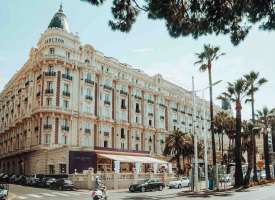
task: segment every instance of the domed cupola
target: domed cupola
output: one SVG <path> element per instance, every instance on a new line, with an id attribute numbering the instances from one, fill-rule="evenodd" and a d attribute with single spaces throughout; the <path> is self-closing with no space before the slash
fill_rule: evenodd
<path id="1" fill-rule="evenodd" d="M 58 12 L 56 12 L 51 21 L 48 27 L 49 28 L 59 28 L 64 30 L 68 32 L 70 32 L 69 30 L 68 21 L 67 23 L 67 18 L 63 11 L 62 4 L 61 4 L 59 9 Z"/>

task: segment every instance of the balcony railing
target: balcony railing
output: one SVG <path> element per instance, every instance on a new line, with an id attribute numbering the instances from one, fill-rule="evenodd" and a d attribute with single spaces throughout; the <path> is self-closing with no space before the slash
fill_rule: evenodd
<path id="1" fill-rule="evenodd" d="M 69 127 L 67 126 L 61 126 L 61 130 L 65 131 L 69 131 Z"/>
<path id="2" fill-rule="evenodd" d="M 46 89 L 45 92 L 45 94 L 53 94 L 53 89 Z"/>
<path id="3" fill-rule="evenodd" d="M 52 125 L 50 124 L 45 124 L 44 127 L 44 129 L 52 129 Z"/>
<path id="4" fill-rule="evenodd" d="M 146 101 L 151 104 L 155 104 L 153 103 L 155 102 L 149 99 Z"/>
<path id="5" fill-rule="evenodd" d="M 38 131 L 39 129 L 37 125 L 34 129 L 34 131 Z"/>
<path id="6" fill-rule="evenodd" d="M 85 99 L 89 100 L 93 100 L 93 97 L 89 95 L 87 95 L 86 94 Z"/>
<path id="7" fill-rule="evenodd" d="M 126 91 L 120 90 L 120 94 L 127 96 L 128 94 Z"/>
<path id="8" fill-rule="evenodd" d="M 159 106 L 165 108 L 166 106 L 165 105 L 160 103 Z"/>
<path id="9" fill-rule="evenodd" d="M 106 105 L 110 105 L 112 103 L 109 101 L 105 100 L 104 103 Z"/>
<path id="10" fill-rule="evenodd" d="M 142 97 L 135 95 L 134 97 L 137 99 L 142 100 Z"/>
<path id="11" fill-rule="evenodd" d="M 177 123 L 177 120 L 175 119 L 172 121 L 175 123 Z"/>
<path id="12" fill-rule="evenodd" d="M 94 81 L 93 81 L 89 79 L 85 79 L 85 83 L 91 84 L 94 85 Z"/>
<path id="13" fill-rule="evenodd" d="M 122 104 L 121 109 L 127 109 L 127 108 L 124 104 L 123 106 Z"/>
<path id="14" fill-rule="evenodd" d="M 135 138 L 136 140 L 140 140 L 140 137 L 136 136 Z"/>
<path id="15" fill-rule="evenodd" d="M 45 72 L 45 76 L 56 76 L 56 72 L 52 71 L 47 71 L 49 72 Z"/>
<path id="16" fill-rule="evenodd" d="M 71 78 L 73 77 L 68 74 L 62 74 L 62 78 L 65 79 L 72 81 L 73 78 Z"/>
<path id="17" fill-rule="evenodd" d="M 112 87 L 107 85 L 104 85 L 103 88 L 108 90 L 112 90 Z"/>
<path id="18" fill-rule="evenodd" d="M 148 154 L 151 152 L 147 151 L 143 151 L 133 150 L 123 149 L 111 148 L 101 147 L 95 146 L 94 149 L 97 150 L 113 151 L 122 152 L 126 152 L 139 153 Z"/>
<path id="19" fill-rule="evenodd" d="M 70 97 L 70 92 L 66 91 L 63 91 L 63 96 Z"/>
<path id="20" fill-rule="evenodd" d="M 177 108 L 172 108 L 173 111 L 176 112 L 178 111 Z"/>
<path id="21" fill-rule="evenodd" d="M 91 129 L 89 129 L 85 128 L 84 132 L 87 134 L 90 134 L 91 133 Z"/>

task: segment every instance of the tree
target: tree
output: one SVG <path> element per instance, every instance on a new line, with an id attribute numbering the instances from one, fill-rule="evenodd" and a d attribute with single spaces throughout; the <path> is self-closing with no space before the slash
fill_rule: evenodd
<path id="1" fill-rule="evenodd" d="M 172 156 L 172 160 L 176 160 L 179 174 L 181 174 L 182 173 L 180 159 L 181 156 L 186 157 L 194 154 L 194 148 L 192 138 L 190 135 L 191 134 L 183 133 L 177 129 L 178 130 L 174 130 L 171 134 L 170 133 L 166 139 L 165 144 L 164 150 L 163 154 L 166 156 Z"/>
<path id="2" fill-rule="evenodd" d="M 235 103 L 236 117 L 236 127 L 235 146 L 234 150 L 235 164 L 236 164 L 235 169 L 235 187 L 239 187 L 242 186 L 243 182 L 242 162 L 241 143 L 241 138 L 242 118 L 242 114 L 241 116 L 242 108 L 242 102 L 247 96 L 248 86 L 249 88 L 247 81 L 241 78 L 232 83 L 228 83 L 227 91 L 222 94 L 224 95 L 219 98 L 221 98 L 225 96 L 234 103 Z"/>
<path id="3" fill-rule="evenodd" d="M 260 29 L 269 31 L 275 29 L 274 0 L 267 0 L 263 1 L 255 0 L 226 0 L 222 1 L 212 0 L 187 0 L 183 1 L 173 0 L 113 0 L 113 4 L 111 9 L 114 19 L 109 21 L 109 26 L 114 30 L 119 30 L 123 32 L 129 32 L 141 12 L 145 13 L 149 19 L 155 20 L 160 19 L 165 21 L 168 32 L 173 37 L 187 36 L 192 35 L 195 39 L 202 36 L 210 34 L 214 34 L 218 35 L 223 34 L 230 34 L 231 42 L 235 45 L 239 44 L 247 35 L 254 24 L 259 24 Z M 81 0 L 97 6 L 101 5 L 107 0 Z"/>
<path id="4" fill-rule="evenodd" d="M 213 122 L 214 127 L 214 131 L 219 137 L 219 150 L 221 150 L 222 158 L 224 155 L 224 134 L 226 133 L 227 129 L 227 125 L 229 118 L 229 116 L 227 112 L 221 111 L 215 115 Z M 221 140 L 220 138 L 221 135 Z"/>
<path id="5" fill-rule="evenodd" d="M 203 72 L 207 71 L 208 73 L 209 82 L 210 102 L 210 126 L 212 142 L 212 150 L 213 168 L 215 171 L 216 167 L 216 156 L 215 137 L 213 121 L 214 116 L 213 109 L 213 100 L 212 81 L 212 66 L 213 68 L 212 62 L 215 60 L 219 59 L 220 56 L 224 55 L 224 53 L 220 53 L 220 51 L 219 47 L 214 47 L 209 44 L 210 45 L 204 45 L 203 50 L 201 53 L 197 53 L 196 56 L 198 57 L 198 61 L 194 63 L 200 65 L 199 69 L 202 73 Z"/>
<path id="6" fill-rule="evenodd" d="M 255 111 L 254 107 L 255 101 L 255 93 L 260 89 L 263 84 L 267 82 L 268 81 L 264 78 L 260 78 L 259 72 L 252 71 L 248 74 L 244 75 L 244 77 L 248 83 L 250 88 L 248 91 L 248 95 L 250 96 L 249 102 L 251 102 L 252 120 L 252 121 L 255 126 Z M 256 181 L 257 181 L 257 175 L 256 156 L 256 141 L 255 136 L 253 131 L 251 131 L 251 144 L 253 148 L 253 172 L 254 172 L 253 176 L 253 180 Z"/>
<path id="7" fill-rule="evenodd" d="M 257 110 L 257 114 L 258 122 L 264 125 L 263 136 L 264 154 L 265 163 L 266 179 L 269 180 L 271 179 L 270 168 L 270 160 L 268 142 L 268 130 L 269 126 L 274 119 L 274 113 L 275 109 L 270 110 L 266 107 L 262 107 L 264 108 L 261 110 Z"/>
<path id="8" fill-rule="evenodd" d="M 251 145 L 252 143 L 253 137 L 250 136 L 253 134 L 251 134 L 254 130 L 254 135 L 256 132 L 254 129 L 255 125 L 253 122 L 249 121 L 243 121 L 242 126 L 242 132 L 241 136 L 242 140 L 242 148 L 243 152 L 247 151 L 247 156 L 248 168 L 246 172 L 246 174 L 244 180 L 244 185 L 246 186 L 249 184 L 250 176 L 253 166 L 253 146 Z"/>

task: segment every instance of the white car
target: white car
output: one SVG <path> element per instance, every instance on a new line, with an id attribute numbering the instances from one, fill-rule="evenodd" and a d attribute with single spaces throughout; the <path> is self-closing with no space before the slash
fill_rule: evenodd
<path id="1" fill-rule="evenodd" d="M 181 188 L 190 186 L 190 182 L 188 178 L 186 177 L 181 177 L 176 180 L 172 181 L 169 182 L 168 186 L 170 189 L 173 188 Z"/>

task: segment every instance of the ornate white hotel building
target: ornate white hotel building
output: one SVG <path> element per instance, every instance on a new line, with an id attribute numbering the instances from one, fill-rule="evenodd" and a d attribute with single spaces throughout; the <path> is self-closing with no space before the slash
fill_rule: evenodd
<path id="1" fill-rule="evenodd" d="M 41 35 L 36 48 L 31 48 L 28 60 L 6 85 L 0 95 L 0 169 L 5 172 L 31 174 L 37 173 L 50 174 L 71 173 L 76 169 L 80 171 L 90 166 L 99 167 L 100 155 L 115 155 L 142 156 L 163 159 L 162 153 L 166 136 L 177 128 L 185 132 L 190 131 L 192 127 L 192 96 L 190 92 L 168 81 L 163 79 L 161 75 L 150 76 L 139 70 L 110 57 L 105 56 L 89 44 L 82 44 L 78 35 L 70 32 L 65 14 L 61 7 L 52 19 L 46 31 Z M 208 131 L 209 120 L 204 118 L 204 111 L 209 119 L 208 102 L 196 98 L 196 125 L 198 133 Z M 207 124 L 204 128 L 205 120 Z"/>

